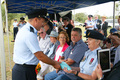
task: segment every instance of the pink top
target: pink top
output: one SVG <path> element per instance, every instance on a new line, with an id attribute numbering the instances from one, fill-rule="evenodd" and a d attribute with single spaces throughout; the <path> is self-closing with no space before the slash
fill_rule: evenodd
<path id="1" fill-rule="evenodd" d="M 56 51 L 56 53 L 54 59 L 54 60 L 59 61 L 59 60 L 61 57 L 63 53 L 67 48 L 69 46 L 66 42 L 62 48 L 61 53 L 60 53 L 57 55 L 56 55 L 59 48 L 60 48 L 60 44 L 58 47 Z M 56 60 L 56 59 L 58 56 L 59 58 Z"/>

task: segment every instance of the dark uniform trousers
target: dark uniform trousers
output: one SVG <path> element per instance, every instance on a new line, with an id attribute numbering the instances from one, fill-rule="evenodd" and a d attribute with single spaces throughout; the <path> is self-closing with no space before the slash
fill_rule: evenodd
<path id="1" fill-rule="evenodd" d="M 12 80 L 37 80 L 36 77 L 35 69 L 36 65 L 30 65 L 22 64 L 24 65 L 16 64 L 15 64 L 12 71 Z"/>
<path id="2" fill-rule="evenodd" d="M 14 41 L 15 39 L 18 31 L 18 27 L 14 27 L 13 29 L 14 33 Z"/>

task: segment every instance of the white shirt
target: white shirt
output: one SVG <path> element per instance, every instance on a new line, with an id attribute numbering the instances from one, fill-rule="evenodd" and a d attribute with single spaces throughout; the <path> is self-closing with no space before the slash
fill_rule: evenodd
<path id="1" fill-rule="evenodd" d="M 46 35 L 44 39 L 42 37 L 40 40 L 38 39 L 39 40 L 39 44 L 40 48 L 43 52 L 44 53 L 46 53 L 49 49 L 51 42 L 49 37 L 46 33 Z"/>
<path id="2" fill-rule="evenodd" d="M 59 47 L 57 51 L 56 50 L 55 59 L 57 62 L 60 56 L 61 57 L 63 53 L 62 51 L 63 47 Z"/>
<path id="3" fill-rule="evenodd" d="M 26 64 L 33 65 L 37 65 L 39 61 L 35 55 L 33 54 L 39 51 L 41 51 L 39 45 L 37 38 L 37 31 L 31 24 L 27 23 L 22 29 L 21 28 L 17 34 L 15 41 L 14 48 L 13 61 L 18 64 Z M 32 32 L 30 32 L 30 27 L 32 27 L 34 31 L 34 33 Z"/>
<path id="4" fill-rule="evenodd" d="M 13 26 L 15 27 L 19 27 L 17 26 L 18 22 L 13 22 Z"/>

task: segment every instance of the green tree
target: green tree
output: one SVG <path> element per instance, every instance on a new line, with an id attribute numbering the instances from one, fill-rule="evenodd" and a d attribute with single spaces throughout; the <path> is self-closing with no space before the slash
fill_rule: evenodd
<path id="1" fill-rule="evenodd" d="M 84 13 L 79 13 L 75 14 L 75 21 L 81 22 L 84 23 L 87 18 L 87 15 Z"/>
<path id="2" fill-rule="evenodd" d="M 115 9 L 117 17 L 119 14 L 120 16 L 120 0 L 119 2 L 115 4 L 115 8 L 116 7 Z"/>
<path id="3" fill-rule="evenodd" d="M 16 20 L 17 18 L 19 22 L 19 18 L 25 16 L 25 14 L 23 13 L 8 13 L 8 28 L 10 32 L 10 28 L 13 21 L 12 20 L 16 18 Z M 5 7 L 4 3 L 5 5 L 4 1 L 1 5 L 2 11 L 2 15 L 3 27 L 3 31 L 5 34 L 6 30 L 5 32 L 6 24 L 6 18 L 5 11 Z"/>
<path id="4" fill-rule="evenodd" d="M 3 27 L 3 31 L 5 34 L 5 25 L 6 21 L 5 14 L 5 9 L 4 4 L 3 2 L 1 6 L 2 10 L 2 15 Z"/>

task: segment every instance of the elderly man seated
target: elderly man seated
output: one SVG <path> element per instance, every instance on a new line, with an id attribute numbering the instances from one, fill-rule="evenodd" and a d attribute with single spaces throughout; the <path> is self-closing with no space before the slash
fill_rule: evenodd
<path id="1" fill-rule="evenodd" d="M 40 48 L 45 54 L 47 52 L 49 48 L 51 43 L 50 38 L 46 33 L 45 29 L 43 28 L 41 28 L 39 32 L 38 30 L 39 35 L 38 38 Z"/>
<path id="2" fill-rule="evenodd" d="M 80 77 L 79 80 L 95 80 L 97 76 L 95 73 L 95 69 L 98 63 L 97 58 L 97 50 L 101 49 L 99 45 L 100 45 L 101 40 L 105 39 L 104 38 L 104 36 L 100 33 L 96 31 L 92 30 L 91 31 L 90 30 L 86 36 L 87 38 L 88 36 L 88 46 L 89 50 L 85 52 L 85 54 L 81 62 L 80 63 L 79 67 L 73 67 L 71 68 L 73 69 L 68 71 L 65 67 L 64 70 L 65 72 L 69 73 L 73 73 L 76 77 Z M 75 80 L 76 80 L 78 79 L 73 79 Z M 71 80 L 72 80 L 72 79 L 68 79 Z"/>
<path id="3" fill-rule="evenodd" d="M 64 61 L 69 65 L 72 67 L 78 67 L 79 66 L 79 62 L 81 61 L 86 50 L 88 50 L 88 49 L 87 45 L 83 42 L 82 37 L 82 32 L 80 28 L 73 28 L 71 32 L 71 41 L 72 41 L 70 45 L 65 51 L 63 54 L 63 55 L 59 61 Z M 45 75 L 45 80 L 75 80 L 79 77 L 76 78 L 73 74 L 64 72 L 63 70 L 59 70 L 57 74 L 56 71 L 51 72 Z"/>

